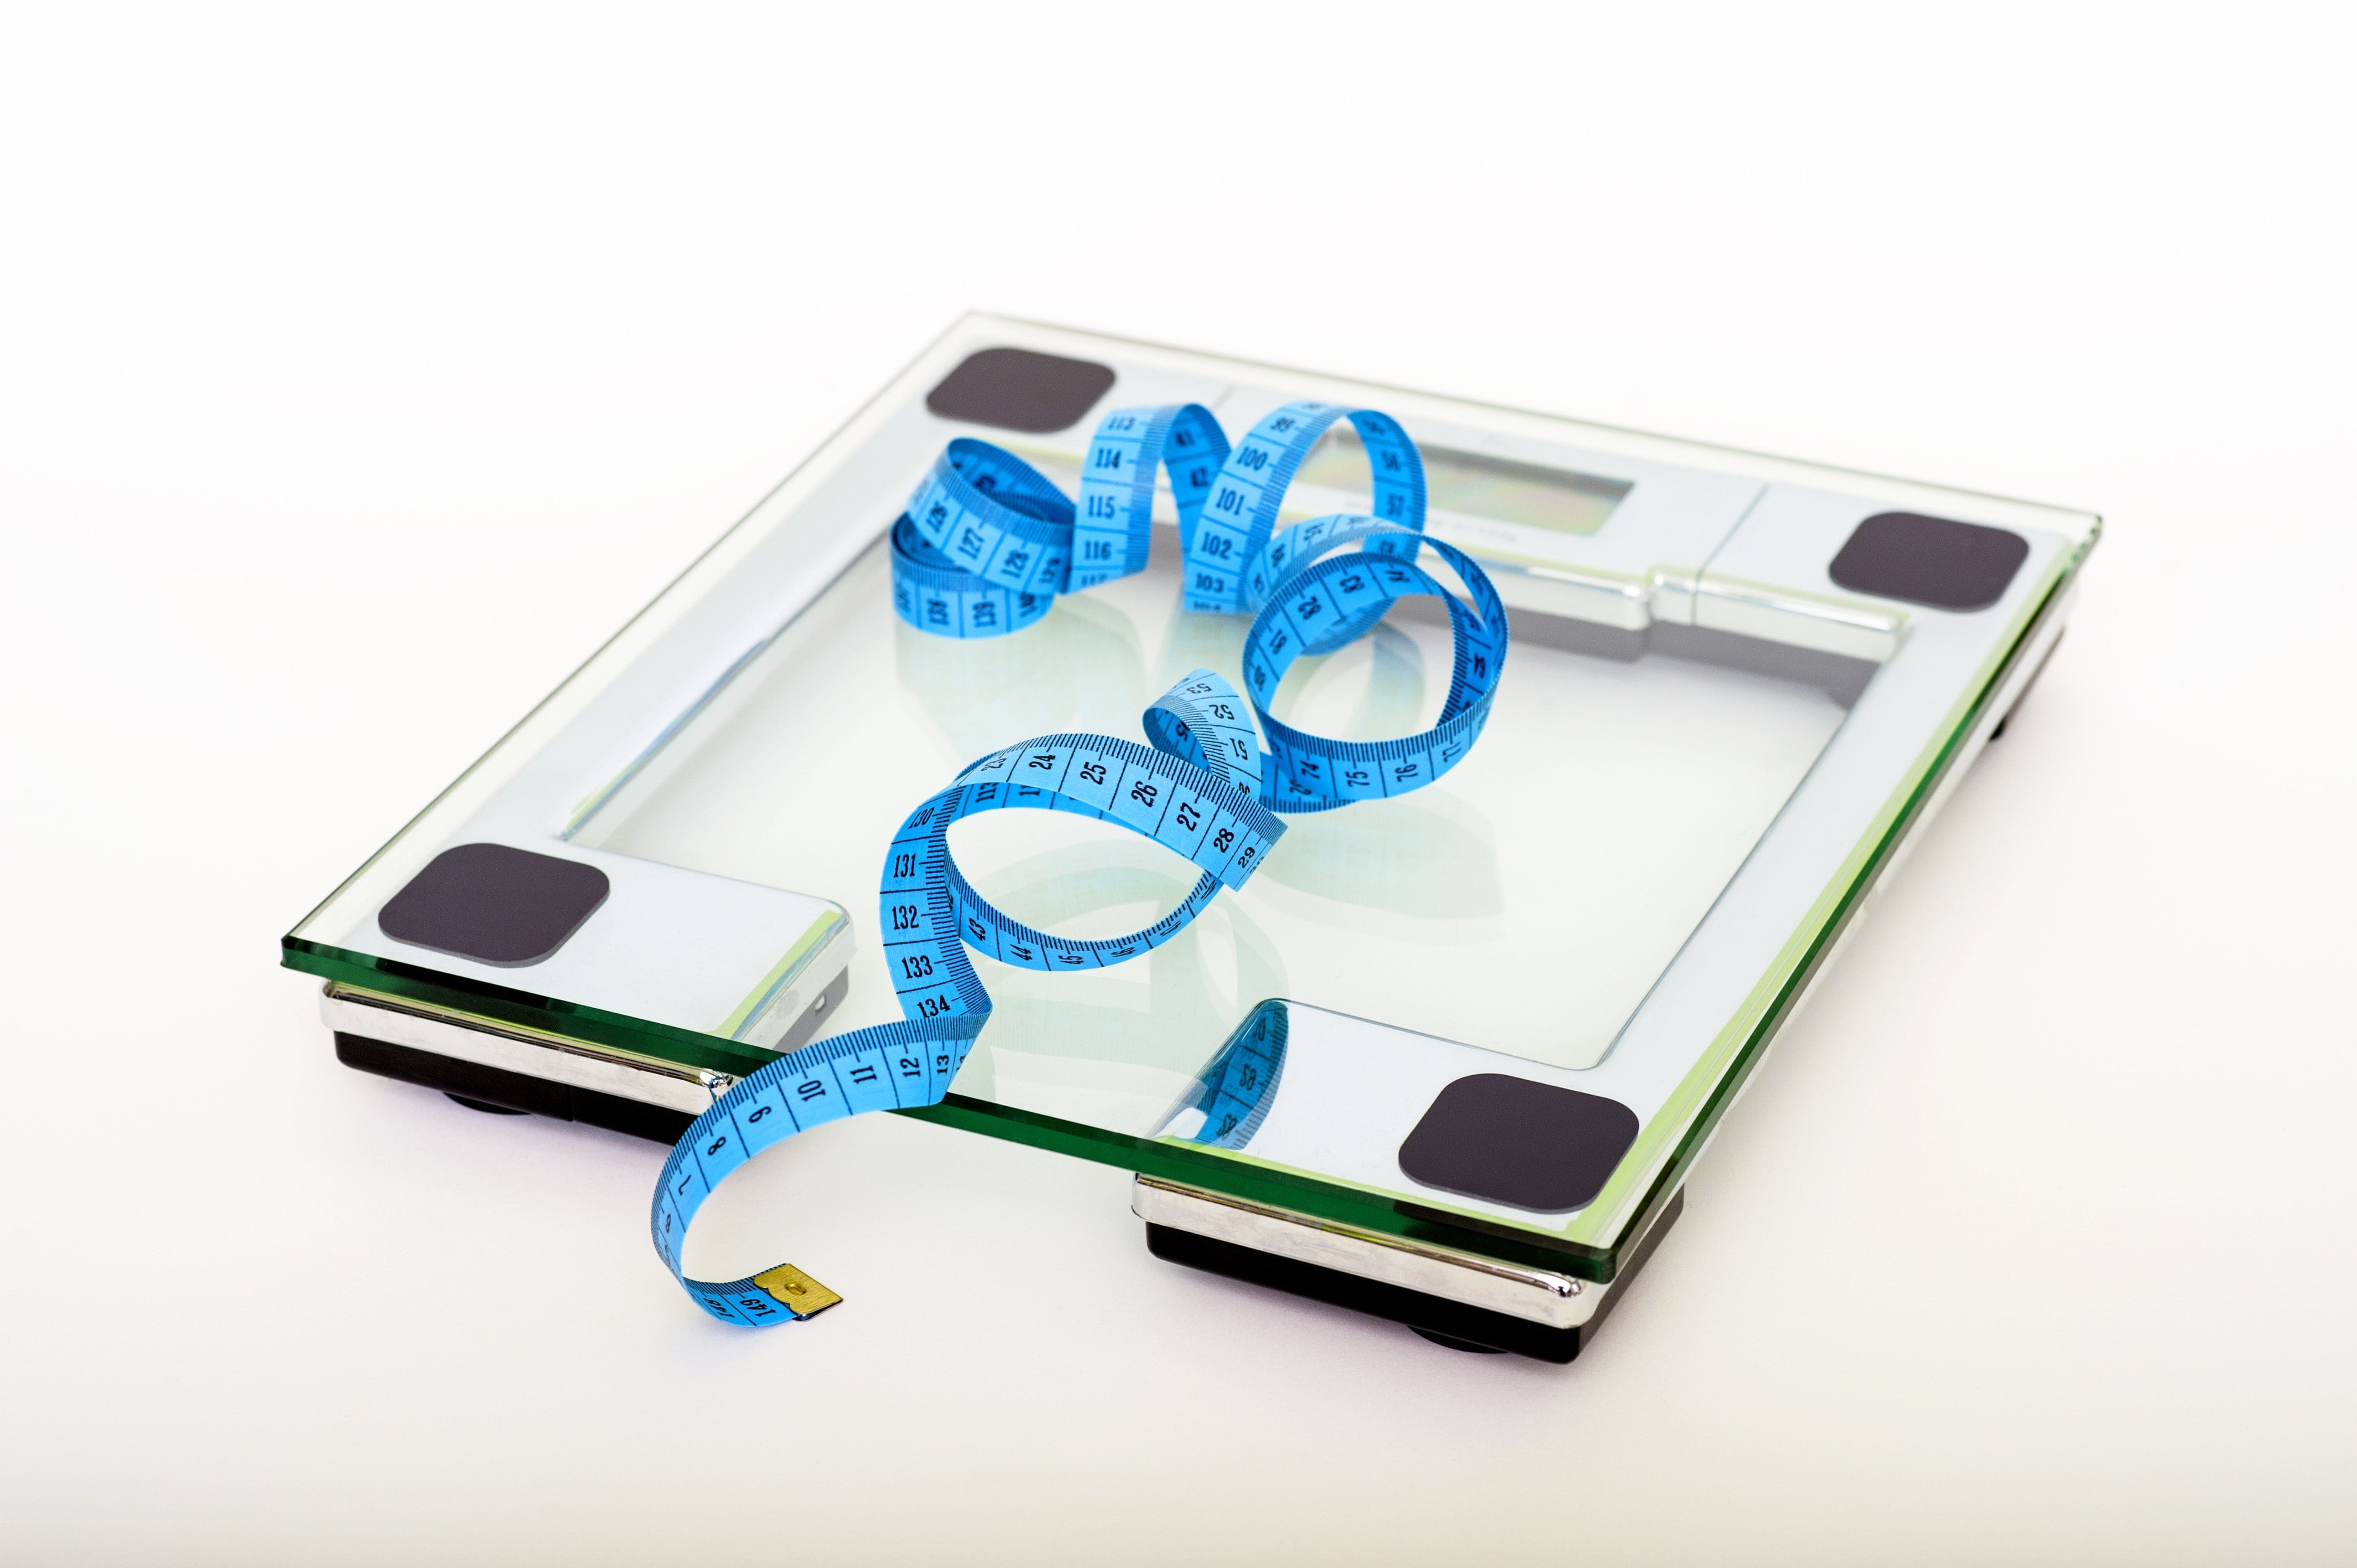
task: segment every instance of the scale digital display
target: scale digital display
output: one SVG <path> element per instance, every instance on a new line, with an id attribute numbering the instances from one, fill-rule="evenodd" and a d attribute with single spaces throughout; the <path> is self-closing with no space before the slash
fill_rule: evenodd
<path id="1" fill-rule="evenodd" d="M 1427 445 L 1422 448 L 1429 507 L 1435 511 L 1537 528 L 1582 538 L 1598 532 L 1633 488 L 1631 482 Z M 1367 470 L 1364 454 L 1353 430 L 1340 425 L 1322 438 L 1297 471 L 1297 483 L 1349 493 L 1363 493 Z"/>

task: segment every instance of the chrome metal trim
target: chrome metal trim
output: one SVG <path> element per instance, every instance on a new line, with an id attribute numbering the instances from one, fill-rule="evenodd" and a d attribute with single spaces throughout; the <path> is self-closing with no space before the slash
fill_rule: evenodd
<path id="1" fill-rule="evenodd" d="M 1557 1328 L 1577 1327 L 1590 1321 L 1615 1288 L 1448 1248 L 1371 1232 L 1327 1220 L 1142 1175 L 1134 1177 L 1132 1210 L 1146 1221 Z"/>
<path id="2" fill-rule="evenodd" d="M 329 1029 L 692 1114 L 709 1110 L 716 1097 L 737 1081 L 733 1075 L 670 1064 L 586 1042 L 468 1019 L 332 981 L 321 990 L 321 1015 Z"/>
<path id="3" fill-rule="evenodd" d="M 2074 576 L 2025 631 L 2018 645 L 2019 651 L 1952 763 L 1893 847 L 1891 854 L 1867 883 L 1857 903 L 1706 1135 L 1687 1164 L 1690 1169 L 1698 1165 L 1757 1080 L 1769 1055 L 1813 1001 L 1870 912 L 1895 881 L 1897 873 L 1911 856 L 1964 779 L 2037 680 L 2064 633 L 2080 588 Z"/>

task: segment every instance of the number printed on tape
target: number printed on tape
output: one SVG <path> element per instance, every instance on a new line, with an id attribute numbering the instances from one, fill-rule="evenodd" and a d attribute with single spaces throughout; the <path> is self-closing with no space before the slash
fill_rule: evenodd
<path id="1" fill-rule="evenodd" d="M 706 1196 L 743 1161 L 798 1131 L 857 1112 L 939 1104 L 993 1011 L 972 955 L 1050 973 L 1111 967 L 1148 952 L 1182 931 L 1223 888 L 1241 888 L 1283 837 L 1281 814 L 1321 811 L 1423 789 L 1461 762 L 1487 722 L 1510 640 L 1504 609 L 1486 573 L 1463 552 L 1423 534 L 1426 493 L 1421 455 L 1394 420 L 1374 411 L 1299 401 L 1267 414 L 1232 448 L 1214 416 L 1198 403 L 1116 410 L 1099 423 L 1087 454 L 1078 502 L 1015 455 L 973 437 L 951 441 L 889 532 L 895 613 L 921 633 L 956 639 L 1016 636 L 1048 614 L 1056 597 L 1143 571 L 1149 553 L 1157 475 L 1166 475 L 1180 518 L 1185 608 L 1254 616 L 1243 643 L 1243 691 L 1208 669 L 1190 671 L 1144 713 L 1146 744 L 1088 733 L 1040 736 L 985 757 L 910 812 L 886 849 L 878 897 L 881 947 L 904 1021 L 850 1031 L 776 1058 L 728 1089 L 681 1137 L 656 1187 L 651 1221 L 655 1249 L 692 1299 L 716 1319 L 752 1327 L 805 1319 L 840 1298 L 787 1264 L 726 1283 L 691 1279 L 682 1265 L 683 1235 Z M 1119 824 L 1189 859 L 1200 878 L 1177 909 L 1123 938 L 1080 940 L 1036 929 L 997 910 L 965 881 L 947 844 L 949 828 L 970 816 L 1006 809 L 1071 811 Z M 1297 660 L 1332 652 L 1372 630 L 1399 597 L 1436 595 L 1448 612 L 1455 650 L 1448 695 L 1434 728 L 1403 739 L 1349 743 L 1298 731 L 1273 718 L 1266 703 Z M 1193 1107 L 1203 1114 L 1194 1143 L 1238 1150 L 1257 1132 L 1283 1068 L 1286 1030 L 1282 1002 L 1260 1004 L 1202 1074 Z M 1275 529 L 1291 479 L 1321 435 L 1347 418 L 1369 459 L 1373 515 L 1330 515 Z M 1427 549 L 1456 575 L 1461 596 L 1415 564 Z"/>

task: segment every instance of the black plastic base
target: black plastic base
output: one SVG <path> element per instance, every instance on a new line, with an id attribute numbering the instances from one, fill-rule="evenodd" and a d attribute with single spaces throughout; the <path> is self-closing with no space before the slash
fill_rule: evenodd
<path id="1" fill-rule="evenodd" d="M 694 1119 L 687 1113 L 338 1031 L 334 1036 L 337 1055 L 344 1066 L 438 1090 L 471 1109 L 535 1114 L 589 1124 L 665 1144 L 674 1144 Z"/>
<path id="2" fill-rule="evenodd" d="M 1558 1364 L 1570 1362 L 1592 1337 L 1683 1210 L 1683 1188 L 1671 1200 L 1621 1270 L 1614 1287 L 1585 1325 L 1560 1329 L 1164 1226 L 1146 1225 L 1148 1249 L 1158 1258 L 1404 1324 L 1429 1340 L 1453 1349 L 1512 1353 Z"/>
<path id="3" fill-rule="evenodd" d="M 459 1105 L 479 1112 L 505 1116 L 529 1115 L 529 1112 L 469 1098 L 460 1094 L 446 1092 L 446 1098 Z"/>

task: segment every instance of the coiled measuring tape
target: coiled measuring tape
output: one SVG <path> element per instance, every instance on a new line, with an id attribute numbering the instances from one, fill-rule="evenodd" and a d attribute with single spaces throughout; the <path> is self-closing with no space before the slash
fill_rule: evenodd
<path id="1" fill-rule="evenodd" d="M 1416 447 L 1386 414 L 1307 401 L 1278 408 L 1232 448 L 1213 415 L 1196 403 L 1114 411 L 1093 433 L 1077 504 L 1020 458 L 979 439 L 952 440 L 890 531 L 895 610 L 919 630 L 958 639 L 1008 635 L 1039 620 L 1059 594 L 1086 589 L 1145 569 L 1158 471 L 1166 473 L 1179 514 L 1187 609 L 1255 615 L 1244 643 L 1242 691 L 1212 671 L 1194 670 L 1144 713 L 1146 744 L 1084 733 L 1043 736 L 983 757 L 909 815 L 888 847 L 878 897 L 882 950 L 906 1019 L 853 1031 L 778 1058 L 735 1084 L 690 1126 L 666 1161 L 652 1203 L 655 1249 L 689 1294 L 716 1318 L 754 1327 L 808 1318 L 842 1298 L 789 1264 L 725 1283 L 690 1279 L 681 1264 L 685 1232 L 705 1198 L 737 1165 L 792 1133 L 858 1112 L 940 1103 L 993 1010 L 968 949 L 1006 964 L 1051 972 L 1112 967 L 1150 950 L 1180 932 L 1223 888 L 1242 888 L 1286 832 L 1279 817 L 1411 792 L 1461 762 L 1486 723 L 1509 645 L 1504 609 L 1482 568 L 1450 544 L 1424 536 L 1425 478 Z M 1200 879 L 1172 912 L 1129 937 L 1080 940 L 1036 929 L 996 909 L 960 874 L 946 841 L 951 825 L 983 811 L 1051 809 L 1118 823 L 1194 863 Z M 1267 704 L 1295 660 L 1336 650 L 1374 628 L 1399 597 L 1434 594 L 1448 607 L 1455 650 L 1448 695 L 1434 728 L 1404 739 L 1351 743 L 1311 735 L 1273 718 Z M 1193 1142 L 1238 1148 L 1259 1125 L 1283 1065 L 1286 1022 L 1282 1002 L 1258 1006 L 1205 1071 L 1190 1108 L 1202 1113 Z M 1353 424 L 1370 462 L 1375 515 L 1329 515 L 1277 531 L 1283 496 L 1312 446 L 1342 418 Z M 1415 563 L 1423 548 L 1445 559 L 1467 594 L 1462 600 Z"/>

